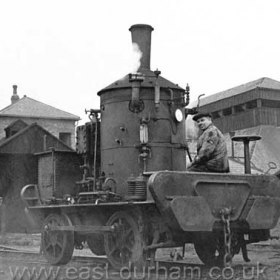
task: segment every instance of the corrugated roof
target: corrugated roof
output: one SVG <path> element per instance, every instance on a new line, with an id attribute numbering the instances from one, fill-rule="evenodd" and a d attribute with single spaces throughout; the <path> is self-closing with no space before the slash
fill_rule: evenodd
<path id="1" fill-rule="evenodd" d="M 56 108 L 38 101 L 26 96 L 25 96 L 15 103 L 8 106 L 0 111 L 0 116 L 7 116 L 30 117 L 41 118 L 56 119 L 61 119 L 78 120 L 81 118 L 80 117 Z"/>
<path id="2" fill-rule="evenodd" d="M 265 77 L 258 79 L 238 86 L 218 93 L 211 95 L 201 99 L 200 104 L 200 106 L 203 106 L 207 104 L 215 102 L 219 100 L 231 97 L 254 89 L 259 88 L 273 89 L 280 90 L 280 82 L 272 79 L 270 78 Z"/>

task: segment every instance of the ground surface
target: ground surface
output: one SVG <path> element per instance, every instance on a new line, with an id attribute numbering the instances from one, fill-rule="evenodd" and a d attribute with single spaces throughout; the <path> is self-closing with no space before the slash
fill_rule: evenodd
<path id="1" fill-rule="evenodd" d="M 187 245 L 184 259 L 177 262 L 173 262 L 170 257 L 170 249 L 158 250 L 156 258 L 165 262 L 155 262 L 148 272 L 146 269 L 145 278 L 142 271 L 129 271 L 126 267 L 121 271 L 114 271 L 107 266 L 106 262 L 98 264 L 92 259 L 93 255 L 88 249 L 82 250 L 75 250 L 73 259 L 69 264 L 60 267 L 56 267 L 48 265 L 43 256 L 39 255 L 40 245 L 40 235 L 12 234 L 8 234 L 4 236 L 0 236 L 0 247 L 2 244 L 2 249 L 11 248 L 36 252 L 39 254 L 27 255 L 18 252 L 12 253 L 0 252 L 0 280 L 19 279 L 24 280 L 49 279 L 47 280 L 58 279 L 56 280 L 76 279 L 161 279 L 242 279 L 246 280 L 251 279 L 280 279 L 280 240 L 273 240 L 248 246 L 251 263 L 244 263 L 240 254 L 235 256 L 231 268 L 205 267 L 197 257 L 192 245 Z M 278 236 L 279 231 L 278 228 L 271 233 Z"/>

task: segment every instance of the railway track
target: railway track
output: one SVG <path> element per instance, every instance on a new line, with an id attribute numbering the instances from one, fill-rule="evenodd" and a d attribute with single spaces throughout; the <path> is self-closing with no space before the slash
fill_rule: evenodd
<path id="1" fill-rule="evenodd" d="M 108 279 L 112 280 L 127 279 L 165 279 L 170 279 L 169 275 L 174 267 L 183 274 L 185 266 L 189 269 L 185 271 L 189 276 L 194 268 L 196 276 L 191 278 L 196 279 L 200 279 L 200 273 L 205 273 L 205 266 L 193 263 L 188 263 L 184 260 L 180 262 L 174 262 L 166 260 L 161 260 L 157 261 L 152 265 L 145 268 L 145 273 L 142 269 L 130 270 L 127 266 L 119 270 L 113 269 L 109 264 L 106 257 L 86 256 L 80 256 L 74 255 L 69 263 L 66 265 L 59 267 L 50 266 L 42 255 L 37 252 L 25 250 L 20 250 L 3 246 L 0 246 L 0 265 L 2 262 L 2 267 L 0 270 L 0 280 L 16 279 L 44 279 L 48 280 L 81 279 Z M 11 278 L 7 275 L 11 272 L 18 275 Z M 22 276 L 24 273 L 29 275 L 25 278 Z M 47 276 L 42 276 L 44 271 Z M 49 276 L 52 272 L 54 276 Z M 3 278 L 1 278 L 1 274 L 3 274 Z M 88 278 L 86 275 L 88 272 Z"/>
<path id="2" fill-rule="evenodd" d="M 8 257 L 15 258 L 18 260 L 30 262 L 30 261 L 43 264 L 48 264 L 43 255 L 41 254 L 37 251 L 32 250 L 20 249 L 12 247 L 0 245 L 0 257 Z M 71 262 L 73 263 L 74 262 L 84 264 L 104 264 L 108 263 L 107 259 L 106 257 L 88 256 L 80 256 L 74 255 L 72 258 Z"/>
<path id="3" fill-rule="evenodd" d="M 68 264 L 60 267 L 54 267 L 49 265 L 43 256 L 38 251 L 22 249 L 0 245 L 0 280 L 19 279 L 46 279 L 51 280 L 76 279 L 145 279 L 149 280 L 160 279 L 206 279 L 271 279 L 280 276 L 280 260 L 278 252 L 275 248 L 265 246 L 261 251 L 259 247 L 255 247 L 250 248 L 252 262 L 244 265 L 240 256 L 237 256 L 231 268 L 224 270 L 221 268 L 213 268 L 202 265 L 195 256 L 186 257 L 179 261 L 172 261 L 167 258 L 158 258 L 154 264 L 146 268 L 146 278 L 142 278 L 143 274 L 140 270 L 135 273 L 130 271 L 126 268 L 121 271 L 114 270 L 109 265 L 106 257 L 86 256 L 77 255 L 79 251 L 76 252 Z M 22 277 L 23 272 L 25 274 L 28 268 L 33 273 L 37 270 L 37 275 L 43 271 L 50 271 L 59 273 L 59 277 L 55 276 L 39 277 Z M 11 271 L 20 272 L 18 277 L 10 276 Z M 261 263 L 260 260 L 265 258 L 270 260 L 265 263 Z M 98 274 L 92 274 L 97 272 L 96 267 L 99 267 Z M 104 278 L 98 278 L 102 272 Z M 89 278 L 85 277 L 85 273 L 89 273 Z M 133 273 L 130 278 L 128 273 Z M 179 278 L 179 272 L 182 277 Z"/>

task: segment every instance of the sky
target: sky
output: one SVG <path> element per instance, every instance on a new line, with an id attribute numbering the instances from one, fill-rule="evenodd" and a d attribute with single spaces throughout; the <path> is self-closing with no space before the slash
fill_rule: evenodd
<path id="1" fill-rule="evenodd" d="M 153 26 L 151 56 L 151 70 L 159 69 L 163 77 L 184 88 L 189 84 L 191 102 L 195 102 L 200 94 L 210 95 L 262 77 L 267 77 L 280 81 L 280 37 L 279 33 L 280 21 L 280 0 L 143 0 L 139 1 L 127 0 L 50 0 L 46 1 L 38 0 L 1 0 L 0 5 L 0 109 L 9 106 L 12 93 L 12 85 L 17 84 L 19 97 L 27 96 L 81 117 L 81 123 L 86 120 L 85 109 L 99 108 L 99 98 L 97 92 L 120 78 L 133 71 L 135 57 L 132 50 L 131 35 L 128 30 L 131 25 L 141 23 Z"/>

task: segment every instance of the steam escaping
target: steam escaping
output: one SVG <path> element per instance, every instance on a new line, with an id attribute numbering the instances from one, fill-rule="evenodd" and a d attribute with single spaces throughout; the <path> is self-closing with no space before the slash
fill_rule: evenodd
<path id="1" fill-rule="evenodd" d="M 131 73 L 137 73 L 138 70 L 141 64 L 142 53 L 137 43 L 132 43 L 132 50 L 130 60 L 130 65 Z"/>
<path id="2" fill-rule="evenodd" d="M 142 52 L 141 51 L 137 43 L 132 43 L 132 49 L 129 50 L 131 51 L 127 51 L 125 56 L 122 62 L 118 68 L 119 71 L 121 66 L 122 67 L 123 67 L 122 71 L 124 74 L 124 76 L 118 80 L 120 81 L 125 80 L 127 77 L 127 73 L 134 74 L 136 74 L 139 69 L 141 65 Z"/>

